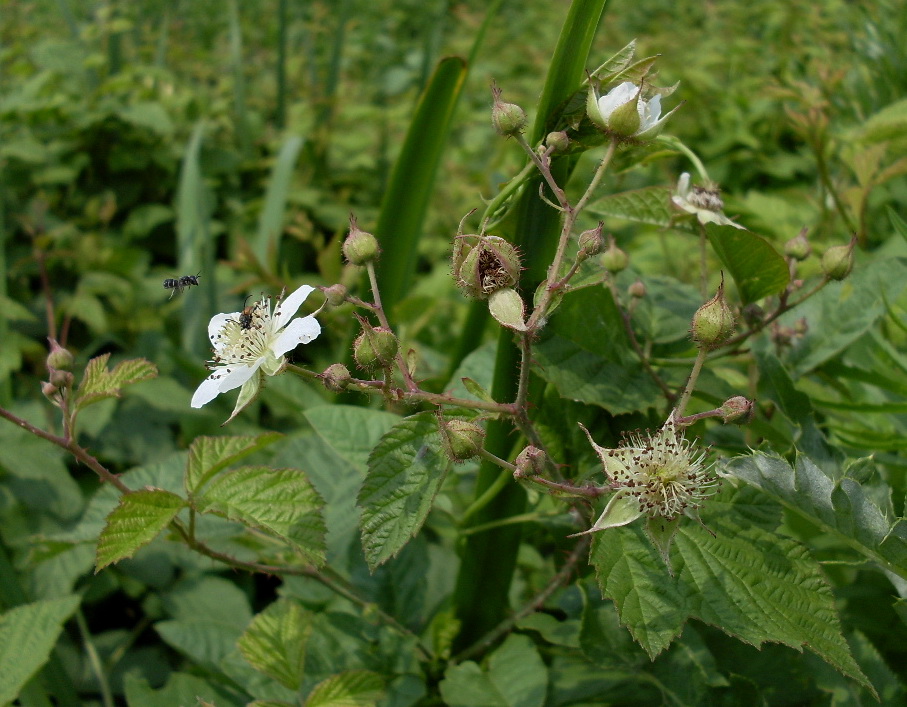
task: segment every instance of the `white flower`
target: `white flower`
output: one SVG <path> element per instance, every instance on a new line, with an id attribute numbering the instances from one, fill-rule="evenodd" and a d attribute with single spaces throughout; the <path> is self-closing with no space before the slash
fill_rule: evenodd
<path id="1" fill-rule="evenodd" d="M 299 344 L 312 342 L 322 331 L 314 315 L 294 319 L 293 316 L 314 288 L 304 284 L 285 299 L 279 298 L 272 314 L 270 298 L 262 296 L 261 300 L 239 312 L 215 314 L 208 324 L 208 334 L 215 351 L 210 367 L 212 372 L 200 385 L 192 397 L 191 404 L 192 408 L 200 408 L 218 395 L 242 386 L 237 406 L 230 419 L 254 398 L 260 387 L 263 375 L 276 375 L 284 365 L 284 355 Z"/>
<path id="2" fill-rule="evenodd" d="M 708 188 L 700 186 L 690 186 L 690 173 L 683 173 L 679 178 L 676 192 L 671 198 L 674 205 L 688 213 L 695 215 L 701 224 L 712 223 L 720 225 L 729 225 L 744 231 L 744 227 L 727 218 L 722 212 L 724 205 L 717 188 Z"/>
<path id="3" fill-rule="evenodd" d="M 598 96 L 592 88 L 587 101 L 587 113 L 591 121 L 604 131 L 621 137 L 645 140 L 654 138 L 661 130 L 665 122 L 678 107 L 661 117 L 661 94 L 656 94 L 647 100 L 641 97 L 643 89 L 628 81 L 620 84 L 603 96 Z"/>
<path id="4" fill-rule="evenodd" d="M 684 514 L 694 516 L 702 501 L 715 492 L 718 482 L 709 465 L 703 463 L 707 453 L 685 438 L 683 432 L 677 428 L 672 414 L 662 428 L 653 434 L 644 435 L 638 432 L 631 435 L 616 449 L 602 448 L 593 441 L 589 432 L 583 428 L 600 458 L 609 481 L 616 492 L 595 524 L 583 534 L 628 524 L 643 516 L 653 519 L 675 520 Z"/>

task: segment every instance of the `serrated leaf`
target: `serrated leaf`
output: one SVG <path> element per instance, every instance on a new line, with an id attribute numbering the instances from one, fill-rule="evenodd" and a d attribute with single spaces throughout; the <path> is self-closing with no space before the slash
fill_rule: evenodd
<path id="1" fill-rule="evenodd" d="M 144 489 L 123 495 L 118 505 L 107 517 L 106 524 L 99 537 L 97 551 L 96 572 L 108 565 L 128 557 L 132 557 L 138 549 L 152 541 L 173 519 L 186 504 L 185 500 L 173 493 L 159 489 Z"/>
<path id="2" fill-rule="evenodd" d="M 157 367 L 152 363 L 144 359 L 132 359 L 120 362 L 112 371 L 107 371 L 107 364 L 110 357 L 109 352 L 90 360 L 86 367 L 74 400 L 74 404 L 77 409 L 110 397 L 121 397 L 120 389 L 124 386 L 140 382 L 157 376 Z"/>
<path id="3" fill-rule="evenodd" d="M 713 249 L 735 282 L 743 304 L 749 304 L 770 295 L 780 293 L 787 285 L 790 279 L 789 267 L 784 259 L 767 240 L 750 231 L 729 226 L 709 223 L 704 226 Z"/>
<path id="4" fill-rule="evenodd" d="M 449 464 L 442 453 L 437 420 L 433 413 L 425 412 L 403 419 L 384 435 L 369 457 L 369 471 L 358 496 L 357 504 L 362 510 L 360 526 L 363 547 L 369 567 L 373 570 L 398 553 L 422 526 L 446 474 Z"/>
<path id="5" fill-rule="evenodd" d="M 204 513 L 213 513 L 273 535 L 289 543 L 312 564 L 321 565 L 325 558 L 325 526 L 322 514 L 323 501 L 302 471 L 295 469 L 273 469 L 266 467 L 255 466 L 238 468 L 213 479 L 203 494 L 195 499 L 197 510 Z"/>
<path id="6" fill-rule="evenodd" d="M 496 402 L 488 391 L 472 378 L 464 377 L 461 379 L 464 386 L 468 392 L 480 400 L 493 403 Z"/>
<path id="7" fill-rule="evenodd" d="M 332 405 L 307 409 L 303 415 L 315 431 L 331 448 L 339 456 L 364 473 L 368 464 L 368 458 L 374 447 L 377 439 L 389 430 L 401 417 L 383 411 L 351 406 Z"/>
<path id="8" fill-rule="evenodd" d="M 664 227 L 670 226 L 677 219 L 678 211 L 671 208 L 671 197 L 673 193 L 671 189 L 663 187 L 647 187 L 637 190 L 628 191 L 604 197 L 591 203 L 588 208 L 589 212 L 598 217 L 615 217 L 639 223 L 644 223 Z"/>
<path id="9" fill-rule="evenodd" d="M 862 140 L 868 143 L 876 143 L 901 138 L 907 133 L 907 99 L 902 99 L 886 106 L 866 120 L 860 130 Z"/>
<path id="10" fill-rule="evenodd" d="M 11 703 L 22 689 L 48 659 L 66 621 L 75 611 L 79 605 L 80 597 L 71 595 L 64 597 L 17 606 L 0 615 L 0 698 L 0 704 Z"/>
<path id="11" fill-rule="evenodd" d="M 885 569 L 907 580 L 907 524 L 902 519 L 890 524 L 883 512 L 873 503 L 859 484 L 850 478 L 833 478 L 805 456 L 799 455 L 793 468 L 781 457 L 755 452 L 751 456 L 735 458 L 724 464 L 725 471 L 762 491 L 781 504 L 818 525 L 826 532 L 839 535 L 844 542 Z"/>
<path id="12" fill-rule="evenodd" d="M 377 673 L 364 670 L 351 670 L 330 677 L 317 684 L 311 692 L 305 702 L 305 707 L 371 707 L 381 700 L 385 693 L 385 685 L 383 677 Z"/>
<path id="13" fill-rule="evenodd" d="M 302 683 L 307 643 L 312 629 L 312 615 L 293 600 L 282 598 L 273 603 L 255 617 L 237 643 L 239 649 L 243 656 L 255 669 L 272 678 L 289 689 L 298 690 Z"/>
<path id="14" fill-rule="evenodd" d="M 216 473 L 248 455 L 272 443 L 281 437 L 280 433 L 270 432 L 258 436 L 236 437 L 214 437 L 202 436 L 195 439 L 190 446 L 185 481 L 186 492 L 191 496 L 196 493 Z"/>
<path id="15" fill-rule="evenodd" d="M 668 577 L 662 558 L 645 537 L 640 524 L 601 533 L 593 543 L 590 555 L 603 596 L 614 599 L 622 623 L 653 659 L 679 635 L 687 619 L 696 618 L 756 647 L 766 642 L 779 642 L 801 651 L 804 645 L 838 670 L 872 691 L 872 686 L 854 660 L 840 629 L 833 594 L 818 566 L 804 546 L 752 524 L 738 525 L 732 509 L 707 521 L 715 537 L 700 526 L 686 522 L 677 533 L 672 554 L 676 577 Z"/>

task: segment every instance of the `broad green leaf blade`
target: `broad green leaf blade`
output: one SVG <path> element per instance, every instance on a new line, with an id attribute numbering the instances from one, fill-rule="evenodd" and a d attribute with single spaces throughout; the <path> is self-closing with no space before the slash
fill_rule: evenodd
<path id="1" fill-rule="evenodd" d="M 282 146 L 272 169 L 267 187 L 264 206 L 259 218 L 258 229 L 252 250 L 259 263 L 266 264 L 276 255 L 283 226 L 287 200 L 294 169 L 303 141 L 299 136 L 292 135 L 287 138 Z"/>
<path id="2" fill-rule="evenodd" d="M 641 524 L 603 532 L 594 541 L 590 556 L 603 595 L 614 599 L 622 622 L 652 659 L 667 647 L 679 634 L 687 618 L 696 618 L 757 647 L 766 642 L 779 642 L 801 651 L 804 646 L 872 692 L 873 688 L 853 658 L 841 631 L 833 595 L 820 569 L 805 547 L 745 520 L 729 505 L 722 514 L 714 513 L 707 522 L 716 536 L 692 522 L 685 522 L 676 535 L 671 559 L 677 576 L 670 577 L 657 550 L 646 539 Z M 713 500 L 713 511 L 723 503 Z"/>
<path id="3" fill-rule="evenodd" d="M 107 363 L 111 354 L 104 354 L 89 361 L 77 391 L 74 403 L 77 409 L 110 397 L 121 397 L 120 389 L 125 386 L 156 377 L 158 372 L 155 365 L 144 359 L 133 359 L 120 362 L 112 371 L 107 371 Z"/>
<path id="4" fill-rule="evenodd" d="M 383 251 L 378 272 L 382 302 L 386 311 L 390 313 L 409 288 L 413 275 L 424 218 L 433 192 L 432 188 L 448 134 L 452 117 L 467 74 L 467 66 L 460 57 L 449 57 L 441 60 L 423 93 L 412 119 L 410 127 L 385 191 L 375 232 Z"/>
<path id="5" fill-rule="evenodd" d="M 402 418 L 397 415 L 383 411 L 351 406 L 332 405 L 307 409 L 303 415 L 319 436 L 325 441 L 337 455 L 365 474 L 367 470 L 369 456 L 378 440 Z"/>
<path id="6" fill-rule="evenodd" d="M 280 433 L 270 432 L 258 436 L 238 437 L 216 437 L 202 436 L 195 439 L 190 446 L 188 463 L 185 478 L 185 489 L 190 496 L 198 492 L 207 481 L 218 472 L 248 455 L 272 443 L 281 437 Z"/>
<path id="7" fill-rule="evenodd" d="M 198 677 L 184 673 L 171 673 L 165 685 L 157 689 L 152 688 L 147 681 L 134 672 L 125 673 L 123 684 L 127 705 L 131 707 L 171 707 L 175 705 L 200 706 L 205 703 L 222 707 L 229 707 L 238 703 L 231 700 L 232 695 L 226 688 L 216 684 L 212 684 Z M 211 678 L 213 683 L 218 678 Z"/>
<path id="8" fill-rule="evenodd" d="M 383 677 L 377 673 L 364 670 L 351 670 L 328 678 L 316 685 L 304 703 L 306 707 L 373 707 L 385 695 L 385 683 Z"/>
<path id="9" fill-rule="evenodd" d="M 858 131 L 861 141 L 871 144 L 902 138 L 907 130 L 907 98 L 890 104 L 871 116 L 863 124 Z"/>
<path id="10" fill-rule="evenodd" d="M 219 476 L 212 481 L 202 495 L 196 498 L 196 507 L 200 512 L 216 514 L 276 536 L 292 545 L 306 560 L 316 565 L 323 564 L 325 557 L 325 527 L 322 515 L 323 502 L 302 471 L 295 469 L 278 469 L 257 466 L 240 468 Z"/>
<path id="11" fill-rule="evenodd" d="M 610 293 L 603 288 L 589 288 L 567 296 L 535 348 L 535 357 L 539 365 L 538 371 L 541 377 L 553 384 L 563 397 L 601 406 L 614 414 L 618 414 L 643 410 L 658 403 L 660 391 L 633 353 L 621 320 Z"/>
<path id="12" fill-rule="evenodd" d="M 282 598 L 273 603 L 254 618 L 238 642 L 238 647 L 243 656 L 254 668 L 292 690 L 298 690 L 302 683 L 307 643 L 312 629 L 312 615 L 293 600 Z"/>
<path id="13" fill-rule="evenodd" d="M 790 277 L 788 266 L 784 259 L 767 240 L 749 231 L 731 226 L 712 224 L 706 224 L 705 229 L 713 249 L 736 283 L 739 294 L 744 305 L 754 302 L 767 296 L 780 293 L 788 284 Z"/>
<path id="14" fill-rule="evenodd" d="M 531 640 L 525 636 L 512 635 L 489 657 L 487 669 L 484 673 L 476 663 L 468 661 L 448 669 L 440 686 L 445 703 L 451 707 L 469 707 L 480 704 L 495 707 L 543 707 L 548 686 L 548 670 Z"/>
<path id="15" fill-rule="evenodd" d="M 907 525 L 900 519 L 893 524 L 886 519 L 886 514 L 873 503 L 859 484 L 848 478 L 833 478 L 806 457 L 799 456 L 793 469 L 783 458 L 762 453 L 755 453 L 747 457 L 738 457 L 725 463 L 724 468 L 727 473 L 754 486 L 781 504 L 819 526 L 824 532 L 838 535 L 845 544 L 895 574 L 907 580 Z"/>
<path id="16" fill-rule="evenodd" d="M 20 605 L 0 615 L 0 684 L 0 705 L 12 702 L 28 682 L 47 661 L 67 619 L 73 614 L 79 605 L 80 597 L 71 595 L 61 598 Z"/>
<path id="17" fill-rule="evenodd" d="M 104 529 L 101 533 L 98 541 L 96 567 L 96 572 L 110 564 L 134 555 L 137 550 L 152 541 L 173 519 L 187 503 L 177 495 L 160 489 L 144 489 L 123 495 L 118 505 L 109 515 Z"/>
<path id="18" fill-rule="evenodd" d="M 369 472 L 359 493 L 357 504 L 362 510 L 360 525 L 363 548 L 368 565 L 373 570 L 397 554 L 422 526 L 431 508 L 432 503 L 446 475 L 449 463 L 442 452 L 437 420 L 433 413 L 425 412 L 404 419 L 384 435 L 369 457 Z"/>
<path id="19" fill-rule="evenodd" d="M 591 214 L 600 217 L 616 217 L 634 222 L 666 227 L 671 226 L 677 219 L 679 211 L 671 208 L 671 200 L 672 190 L 664 187 L 649 187 L 636 190 L 624 192 L 604 197 L 595 201 L 589 205 L 588 210 Z"/>

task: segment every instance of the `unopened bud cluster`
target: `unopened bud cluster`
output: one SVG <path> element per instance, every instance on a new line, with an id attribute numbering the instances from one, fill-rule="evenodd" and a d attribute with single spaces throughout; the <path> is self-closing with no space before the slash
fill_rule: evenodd
<path id="1" fill-rule="evenodd" d="M 46 359 L 46 365 L 48 372 L 48 381 L 42 383 L 42 392 L 47 398 L 56 403 L 56 398 L 61 391 L 65 391 L 71 388 L 74 382 L 74 376 L 70 371 L 74 361 L 72 353 L 63 347 L 54 339 L 49 339 L 51 349 Z"/>
<path id="2" fill-rule="evenodd" d="M 391 366 L 399 349 L 399 344 L 393 332 L 383 327 L 372 327 L 362 319 L 363 331 L 354 341 L 353 348 L 354 358 L 358 366 L 365 370 L 371 370 L 377 368 L 387 368 Z"/>

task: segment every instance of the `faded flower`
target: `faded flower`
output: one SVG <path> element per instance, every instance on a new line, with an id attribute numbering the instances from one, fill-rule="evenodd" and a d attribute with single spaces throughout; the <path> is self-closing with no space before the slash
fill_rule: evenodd
<path id="1" fill-rule="evenodd" d="M 726 225 L 745 230 L 743 226 L 736 223 L 723 214 L 724 204 L 719 191 L 716 187 L 690 186 L 690 173 L 683 173 L 679 178 L 677 188 L 671 200 L 674 205 L 685 212 L 695 215 L 701 224 L 712 223 L 720 225 Z"/>

